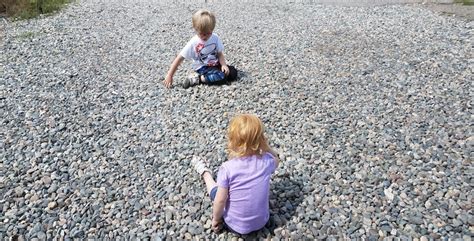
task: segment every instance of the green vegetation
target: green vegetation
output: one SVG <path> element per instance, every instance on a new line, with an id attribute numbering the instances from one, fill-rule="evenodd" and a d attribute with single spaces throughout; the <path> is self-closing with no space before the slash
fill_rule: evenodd
<path id="1" fill-rule="evenodd" d="M 473 6 L 474 4 L 474 0 L 455 0 L 454 2 L 458 3 L 462 3 L 464 5 L 468 5 Z"/>
<path id="2" fill-rule="evenodd" d="M 70 0 L 0 0 L 0 14 L 5 14 L 8 16 L 21 19 L 26 19 L 33 18 L 41 14 L 49 14 L 54 12 L 62 8 L 65 4 L 70 2 Z"/>
<path id="3" fill-rule="evenodd" d="M 26 32 L 25 32 L 17 36 L 17 38 L 21 39 L 25 39 L 33 37 L 35 34 L 34 32 L 28 31 Z"/>
<path id="4" fill-rule="evenodd" d="M 463 4 L 466 5 L 474 6 L 474 0 L 463 0 Z"/>

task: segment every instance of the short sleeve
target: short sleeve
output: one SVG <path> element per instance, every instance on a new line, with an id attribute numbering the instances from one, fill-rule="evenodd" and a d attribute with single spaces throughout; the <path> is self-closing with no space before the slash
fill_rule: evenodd
<path id="1" fill-rule="evenodd" d="M 224 51 L 224 47 L 222 42 L 220 38 L 216 36 L 217 38 L 217 52 L 222 52 Z"/>
<path id="2" fill-rule="evenodd" d="M 274 157 L 271 153 L 267 152 L 266 154 L 266 158 L 268 158 L 271 164 L 270 163 L 271 168 L 270 169 L 272 174 L 274 173 L 277 167 L 277 164 L 276 157 Z"/>
<path id="3" fill-rule="evenodd" d="M 217 184 L 219 187 L 228 188 L 229 188 L 229 180 L 228 173 L 224 165 L 221 165 L 218 172 L 217 179 Z"/>
<path id="4" fill-rule="evenodd" d="M 192 59 L 193 57 L 193 39 L 191 39 L 181 51 L 180 54 L 183 58 L 188 59 Z"/>

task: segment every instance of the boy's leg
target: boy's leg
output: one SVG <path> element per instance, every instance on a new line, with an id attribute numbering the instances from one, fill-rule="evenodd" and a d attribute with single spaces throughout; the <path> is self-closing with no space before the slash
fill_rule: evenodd
<path id="1" fill-rule="evenodd" d="M 212 84 L 217 84 L 222 83 L 225 79 L 225 74 L 217 67 L 209 67 L 206 72 L 202 74 L 204 76 L 205 82 L 205 83 Z"/>
<path id="2" fill-rule="evenodd" d="M 189 74 L 187 78 L 185 80 L 183 84 L 184 89 L 185 88 L 190 88 L 188 87 L 193 86 L 199 84 L 199 82 L 200 76 L 198 72 L 194 72 L 194 73 Z"/>
<path id="3" fill-rule="evenodd" d="M 231 81 L 233 81 L 237 79 L 237 73 L 238 73 L 235 67 L 230 65 L 228 66 L 229 68 L 229 73 L 226 77 L 226 80 Z"/>

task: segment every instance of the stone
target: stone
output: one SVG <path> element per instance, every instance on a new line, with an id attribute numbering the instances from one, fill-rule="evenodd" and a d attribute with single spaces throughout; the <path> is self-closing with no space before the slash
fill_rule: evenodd
<path id="1" fill-rule="evenodd" d="M 51 183 L 51 177 L 49 176 L 43 176 L 42 179 L 41 179 L 44 185 L 49 186 Z"/>
<path id="2" fill-rule="evenodd" d="M 393 192 L 391 188 L 386 188 L 388 189 L 384 189 L 384 193 L 386 198 L 387 198 L 388 201 L 393 201 L 394 197 L 394 196 Z"/>
<path id="3" fill-rule="evenodd" d="M 206 229 L 210 229 L 212 226 L 212 222 L 209 218 L 204 225 L 205 230 Z"/>
<path id="4" fill-rule="evenodd" d="M 190 164 L 193 155 L 205 159 L 215 178 L 222 164 L 229 159 L 227 130 L 230 120 L 238 113 L 255 113 L 262 119 L 269 144 L 282 158 L 270 181 L 270 208 L 273 224 L 247 237 L 252 240 L 349 239 L 353 240 L 400 239 L 459 240 L 473 231 L 472 198 L 470 148 L 474 140 L 471 134 L 472 22 L 426 10 L 427 5 L 408 6 L 399 4 L 380 7 L 350 8 L 299 1 L 246 2 L 213 0 L 210 6 L 217 16 L 216 32 L 224 42 L 226 59 L 239 70 L 239 78 L 228 85 L 212 86 L 201 84 L 183 90 L 183 81 L 192 69 L 192 61 L 184 61 L 174 75 L 172 88 L 165 88 L 163 81 L 174 56 L 192 36 L 190 5 L 177 1 L 162 3 L 147 1 L 78 1 L 51 15 L 41 15 L 37 19 L 13 21 L 0 17 L 0 107 L 1 111 L 0 166 L 0 184 L 4 198 L 0 202 L 2 217 L 0 240 L 21 237 L 26 240 L 47 238 L 110 240 L 123 239 L 182 240 L 235 240 L 236 235 L 225 232 L 216 235 L 211 229 L 212 206 L 203 181 Z"/>

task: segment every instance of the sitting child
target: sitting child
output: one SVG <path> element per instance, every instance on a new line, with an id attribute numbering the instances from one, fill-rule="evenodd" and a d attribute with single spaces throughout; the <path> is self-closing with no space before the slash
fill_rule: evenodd
<path id="1" fill-rule="evenodd" d="M 231 120 L 228 132 L 228 144 L 229 160 L 223 163 L 220 167 L 217 177 L 217 182 L 214 180 L 211 172 L 203 161 L 195 156 L 191 162 L 196 170 L 204 179 L 208 192 L 213 203 L 212 228 L 215 232 L 219 232 L 224 224 L 230 231 L 240 234 L 246 234 L 260 229 L 265 226 L 269 219 L 269 192 L 271 175 L 278 166 L 279 162 L 277 155 L 269 146 L 266 138 L 264 135 L 264 126 L 258 117 L 254 115 L 244 114 L 235 117 Z"/>
<path id="2" fill-rule="evenodd" d="M 215 34 L 213 32 L 216 23 L 215 16 L 210 12 L 206 10 L 200 10 L 192 15 L 192 24 L 197 34 L 190 40 L 177 56 L 171 65 L 164 82 L 166 87 L 171 87 L 173 82 L 173 77 L 177 69 L 184 59 L 192 59 L 195 72 L 187 78 L 183 84 L 184 88 L 202 83 L 211 84 L 220 84 L 229 81 L 234 81 L 237 77 L 237 70 L 232 66 L 227 66 L 223 51 L 224 49 L 223 44 L 219 37 Z"/>

